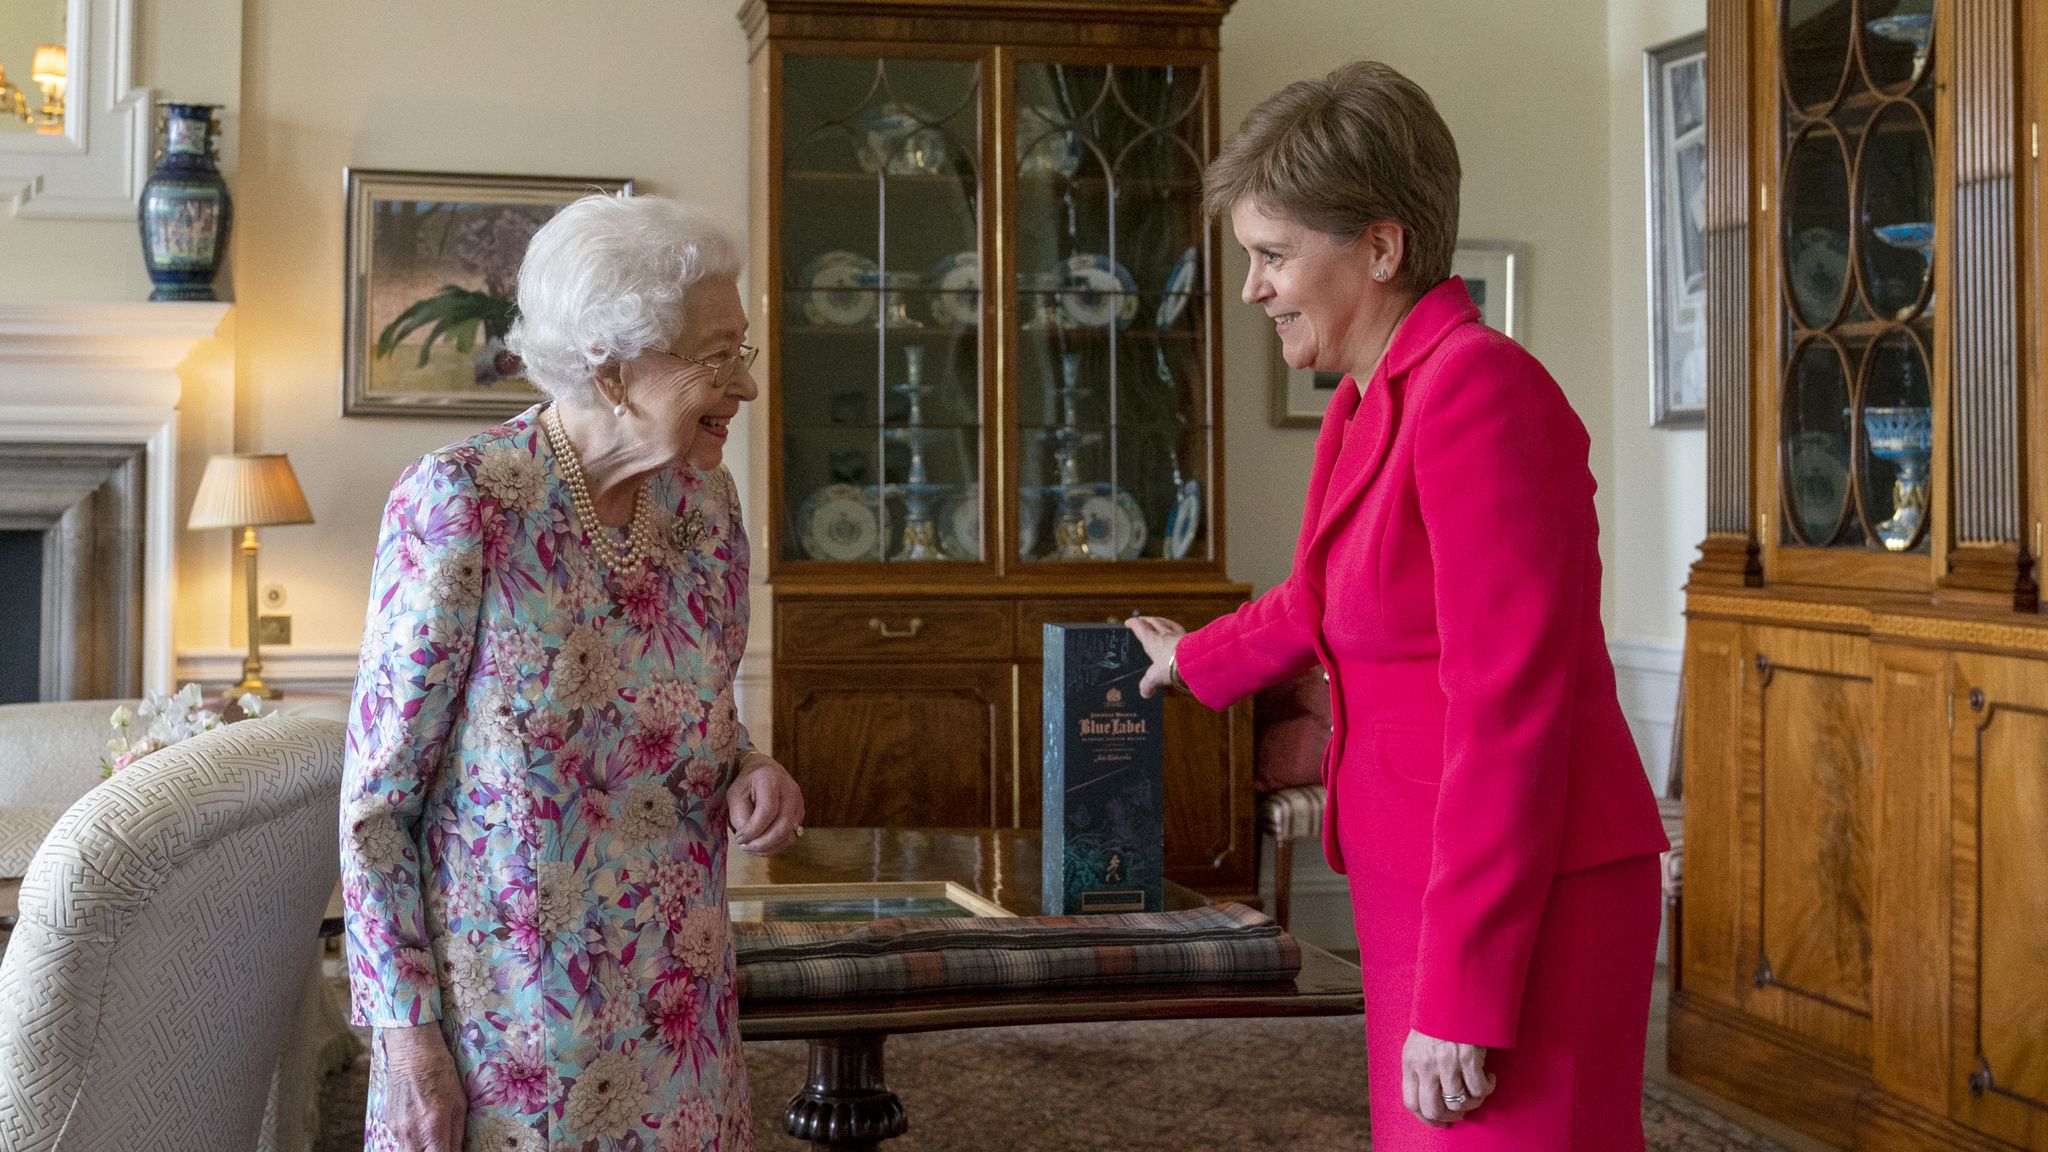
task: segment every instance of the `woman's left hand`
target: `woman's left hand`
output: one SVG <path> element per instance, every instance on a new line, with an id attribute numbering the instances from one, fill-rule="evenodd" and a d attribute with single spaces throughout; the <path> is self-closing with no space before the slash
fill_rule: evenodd
<path id="1" fill-rule="evenodd" d="M 785 768 L 764 754 L 755 754 L 754 763 L 746 768 L 727 790 L 729 820 L 739 849 L 755 855 L 771 855 L 787 849 L 800 834 L 805 811 L 801 789 Z"/>
<path id="2" fill-rule="evenodd" d="M 1447 1127 L 1479 1107 L 1495 1088 L 1495 1078 L 1483 1071 L 1488 1051 L 1487 1047 L 1453 1043 L 1410 1030 L 1402 1054 L 1402 1089 L 1404 1106 L 1425 1123 L 1435 1127 Z"/>
<path id="3" fill-rule="evenodd" d="M 1126 627 L 1135 634 L 1152 663 L 1140 680 L 1140 695 L 1149 700 L 1155 693 L 1175 687 L 1169 669 L 1179 643 L 1185 634 L 1185 628 L 1170 619 L 1155 617 L 1134 616 L 1124 621 Z"/>

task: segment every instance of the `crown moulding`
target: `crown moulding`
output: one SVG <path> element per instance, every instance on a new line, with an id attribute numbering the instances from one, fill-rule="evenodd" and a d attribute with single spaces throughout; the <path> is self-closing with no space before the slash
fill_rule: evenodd
<path id="1" fill-rule="evenodd" d="M 1019 30 L 1040 26 L 1071 29 L 1085 25 L 1173 26 L 1206 30 L 1211 38 L 1236 0 L 745 0 L 737 15 L 754 50 L 770 35 L 809 36 L 836 22 L 872 28 L 882 24 L 923 25 L 942 33 L 946 21 L 1006 25 Z M 1001 39 L 983 34 L 975 39 Z"/>

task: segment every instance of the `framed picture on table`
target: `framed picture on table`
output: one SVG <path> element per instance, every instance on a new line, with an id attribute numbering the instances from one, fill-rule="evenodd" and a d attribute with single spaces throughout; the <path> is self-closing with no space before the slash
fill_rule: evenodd
<path id="1" fill-rule="evenodd" d="M 1647 50 L 1645 57 L 1647 232 L 1649 291 L 1651 414 L 1653 427 L 1698 427 L 1705 423 L 1705 267 L 1704 190 L 1705 135 L 1705 32 Z"/>
<path id="2" fill-rule="evenodd" d="M 1497 241 L 1463 241 L 1454 252 L 1452 274 L 1463 278 L 1468 292 L 1480 310 L 1483 322 L 1516 340 L 1526 342 L 1525 292 L 1524 283 L 1529 248 L 1524 243 Z M 1271 348 L 1275 366 L 1271 403 L 1271 422 L 1277 427 L 1319 427 L 1327 405 L 1344 378 L 1343 374 L 1291 368 L 1281 359 L 1277 336 Z"/>
<path id="3" fill-rule="evenodd" d="M 514 415 L 543 397 L 503 342 L 515 310 L 516 275 L 528 242 L 539 227 L 568 204 L 592 192 L 632 193 L 630 179 L 501 176 L 350 169 L 345 171 L 343 415 L 437 415 L 496 418 Z"/>

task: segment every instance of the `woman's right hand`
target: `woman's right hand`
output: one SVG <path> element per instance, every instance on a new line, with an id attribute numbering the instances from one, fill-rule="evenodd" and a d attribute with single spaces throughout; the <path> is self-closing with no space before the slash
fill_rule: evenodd
<path id="1" fill-rule="evenodd" d="M 462 1152 L 467 1110 L 466 1094 L 457 1068 L 438 1024 L 428 1023 L 415 1026 L 377 1029 L 376 1040 L 383 1054 L 384 1082 L 384 1123 L 403 1148 L 425 1152 Z"/>
<path id="2" fill-rule="evenodd" d="M 1166 618 L 1136 616 L 1125 620 L 1125 626 L 1136 635 L 1152 663 L 1140 682 L 1140 695 L 1148 699 L 1158 692 L 1175 686 L 1169 668 L 1177 646 L 1185 634 L 1185 628 Z"/>

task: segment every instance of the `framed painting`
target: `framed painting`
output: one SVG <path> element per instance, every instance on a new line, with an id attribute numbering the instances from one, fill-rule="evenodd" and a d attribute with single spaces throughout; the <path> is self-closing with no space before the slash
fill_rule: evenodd
<path id="1" fill-rule="evenodd" d="M 1525 243 L 1503 241 L 1460 241 L 1454 252 L 1452 274 L 1463 279 L 1468 293 L 1481 313 L 1482 323 L 1527 346 L 1527 334 L 1525 281 L 1529 248 Z"/>
<path id="2" fill-rule="evenodd" d="M 1480 310 L 1484 323 L 1519 341 L 1526 341 L 1525 294 L 1522 283 L 1527 261 L 1528 245 L 1498 241 L 1464 241 L 1454 251 L 1452 274 L 1463 278 L 1468 292 Z M 1276 364 L 1271 399 L 1271 422 L 1278 427 L 1319 427 L 1328 402 L 1344 379 L 1343 374 L 1291 368 L 1281 360 L 1276 336 L 1271 353 Z"/>
<path id="3" fill-rule="evenodd" d="M 1706 378 L 1705 351 L 1704 182 L 1705 140 L 1705 32 L 1650 49 L 1645 54 L 1647 231 L 1649 290 L 1651 418 L 1652 427 L 1696 427 L 1704 425 Z"/>
<path id="4" fill-rule="evenodd" d="M 631 180 L 502 176 L 350 169 L 345 171 L 343 415 L 433 415 L 498 418 L 515 414 L 541 398 L 503 342 L 514 315 L 517 271 L 531 236 L 562 207 L 592 192 L 632 194 Z"/>

